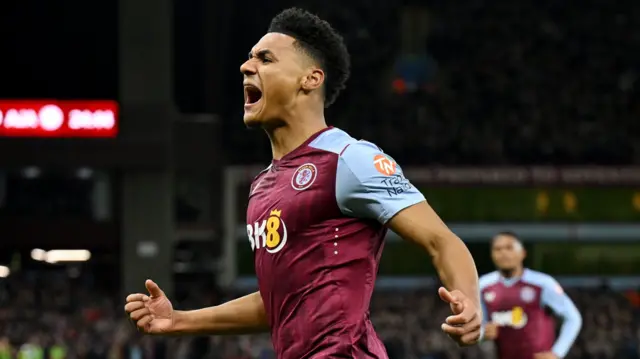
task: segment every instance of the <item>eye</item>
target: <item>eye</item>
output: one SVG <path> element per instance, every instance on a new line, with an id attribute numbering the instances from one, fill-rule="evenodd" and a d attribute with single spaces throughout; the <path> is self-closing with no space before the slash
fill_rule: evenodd
<path id="1" fill-rule="evenodd" d="M 261 59 L 263 63 L 271 63 L 272 61 L 272 60 L 267 58 L 263 58 Z"/>

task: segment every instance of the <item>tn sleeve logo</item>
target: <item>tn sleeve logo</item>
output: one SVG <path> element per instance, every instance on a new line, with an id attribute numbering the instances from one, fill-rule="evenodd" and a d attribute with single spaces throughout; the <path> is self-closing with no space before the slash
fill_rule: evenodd
<path id="1" fill-rule="evenodd" d="M 396 174 L 396 162 L 391 159 L 387 156 L 382 154 L 379 154 L 374 157 L 374 165 L 377 171 L 383 175 L 390 176 Z"/>

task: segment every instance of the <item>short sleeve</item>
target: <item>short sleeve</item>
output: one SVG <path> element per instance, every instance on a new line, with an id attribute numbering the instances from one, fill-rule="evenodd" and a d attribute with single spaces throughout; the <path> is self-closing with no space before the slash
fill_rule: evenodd
<path id="1" fill-rule="evenodd" d="M 565 317 L 567 312 L 574 310 L 574 305 L 571 300 L 566 294 L 560 285 L 555 279 L 548 277 L 545 281 L 542 289 L 541 298 L 541 304 L 550 308 L 557 316 Z"/>
<path id="2" fill-rule="evenodd" d="M 336 198 L 341 211 L 346 215 L 361 218 L 375 219 L 384 225 L 400 211 L 425 200 L 423 194 L 414 187 L 404 175 L 399 165 L 389 156 L 383 153 L 376 145 L 363 141 L 359 141 L 348 146 L 339 157 L 336 176 Z"/>

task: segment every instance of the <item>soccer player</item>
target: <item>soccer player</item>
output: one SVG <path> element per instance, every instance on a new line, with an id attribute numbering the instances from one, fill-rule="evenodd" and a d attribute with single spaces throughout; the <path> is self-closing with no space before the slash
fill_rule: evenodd
<path id="1" fill-rule="evenodd" d="M 482 276 L 480 280 L 480 286 L 484 316 L 484 340 L 495 340 L 500 359 L 551 359 L 564 358 L 578 335 L 582 325 L 581 315 L 571 300 L 564 292 L 561 286 L 550 275 L 524 268 L 525 250 L 516 235 L 510 232 L 503 232 L 494 236 L 492 244 L 492 258 L 498 270 Z M 564 320 L 556 340 L 556 323 L 554 315 Z"/>
<path id="2" fill-rule="evenodd" d="M 369 319 L 369 307 L 387 228 L 429 252 L 445 286 L 438 290 L 440 297 L 449 304 L 453 314 L 446 319 L 441 328 L 460 345 L 473 345 L 479 340 L 482 320 L 477 273 L 473 259 L 463 242 L 453 234 L 430 207 L 421 193 L 407 180 L 394 160 L 372 143 L 356 140 L 341 130 L 327 126 L 323 110 L 335 102 L 349 75 L 350 58 L 342 39 L 327 22 L 306 11 L 294 8 L 284 11 L 273 18 L 268 31 L 251 50 L 248 59 L 240 68 L 244 78 L 244 122 L 249 128 L 262 128 L 271 140 L 273 162 L 255 178 L 250 190 L 246 224 L 249 243 L 253 251 L 259 291 L 221 305 L 192 311 L 176 311 L 156 283 L 149 280 L 145 283 L 149 294 L 132 294 L 127 297 L 125 309 L 140 331 L 152 334 L 241 334 L 269 331 L 278 359 L 387 358 L 387 354 Z"/>

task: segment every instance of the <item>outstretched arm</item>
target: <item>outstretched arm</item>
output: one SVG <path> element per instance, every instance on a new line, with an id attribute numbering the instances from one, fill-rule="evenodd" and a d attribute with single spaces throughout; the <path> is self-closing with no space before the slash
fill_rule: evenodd
<path id="1" fill-rule="evenodd" d="M 173 334 L 201 334 L 218 335 L 249 334 L 269 331 L 269 327 L 262 299 L 259 291 L 219 305 L 196 310 L 186 311 L 175 311 L 174 327 Z"/>
<path id="2" fill-rule="evenodd" d="M 452 290 L 458 290 L 465 294 L 473 303 L 476 309 L 480 310 L 481 306 L 478 283 L 478 276 L 474 261 L 467 247 L 456 235 L 452 233 L 426 201 L 424 201 L 407 208 L 396 214 L 388 223 L 389 228 L 406 240 L 413 242 L 424 248 L 431 256 L 440 278 L 447 289 Z"/>
<path id="3" fill-rule="evenodd" d="M 480 336 L 481 326 L 481 315 L 478 287 L 478 277 L 474 262 L 467 248 L 461 240 L 451 232 L 427 203 L 424 197 L 405 177 L 401 169 L 394 160 L 374 145 L 361 141 L 350 145 L 342 151 L 337 168 L 336 191 L 337 201 L 343 214 L 357 217 L 374 219 L 390 228 L 405 239 L 418 244 L 429 252 L 444 284 L 451 292 L 443 288 L 439 290 L 440 297 L 449 303 L 454 315 L 448 318 L 441 328 L 462 345 L 475 344 Z"/>

